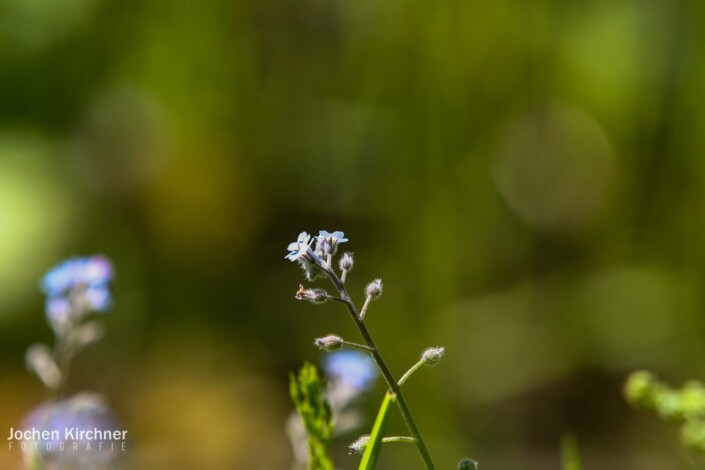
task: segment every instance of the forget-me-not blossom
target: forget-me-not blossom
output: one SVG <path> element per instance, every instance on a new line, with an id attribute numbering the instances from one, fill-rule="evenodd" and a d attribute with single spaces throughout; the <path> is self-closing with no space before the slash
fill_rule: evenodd
<path id="1" fill-rule="evenodd" d="M 325 356 L 323 360 L 324 368 L 326 373 L 333 382 L 339 381 L 360 391 L 366 390 L 372 386 L 376 380 L 379 373 L 375 365 L 374 361 L 369 354 L 353 350 L 339 350 Z"/>
<path id="2" fill-rule="evenodd" d="M 348 240 L 342 231 L 336 231 L 332 233 L 323 230 L 322 229 L 317 237 L 317 250 L 326 255 L 330 254 L 335 256 L 339 244 L 347 242 Z"/>
<path id="3" fill-rule="evenodd" d="M 114 274 L 112 265 L 108 259 L 103 256 L 96 255 L 94 256 L 68 259 L 50 270 L 43 278 L 40 286 L 47 296 L 45 309 L 48 318 L 53 326 L 64 325 L 71 319 L 79 317 L 89 312 L 105 312 L 112 306 L 112 297 L 109 286 Z"/>

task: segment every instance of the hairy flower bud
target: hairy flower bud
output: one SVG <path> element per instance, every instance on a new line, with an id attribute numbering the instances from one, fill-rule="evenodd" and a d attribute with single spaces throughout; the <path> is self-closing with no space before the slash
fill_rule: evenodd
<path id="1" fill-rule="evenodd" d="M 308 289 L 303 287 L 305 286 L 300 285 L 298 290 L 294 296 L 299 300 L 306 300 L 315 304 L 320 304 L 326 302 L 330 297 L 325 290 L 319 289 Z"/>
<path id="2" fill-rule="evenodd" d="M 365 290 L 366 296 L 374 300 L 380 297 L 383 291 L 383 285 L 381 279 L 375 279 L 367 285 Z"/>
<path id="3" fill-rule="evenodd" d="M 348 271 L 348 272 L 352 270 L 354 263 L 353 254 L 349 252 L 342 254 L 342 256 L 339 262 L 339 266 L 342 271 Z"/>
<path id="4" fill-rule="evenodd" d="M 478 463 L 468 458 L 463 458 L 463 459 L 459 461 L 457 466 L 457 470 L 478 470 Z"/>
<path id="5" fill-rule="evenodd" d="M 314 344 L 319 348 L 326 351 L 333 351 L 341 348 L 343 344 L 343 339 L 336 335 L 330 335 L 315 339 Z"/>
<path id="6" fill-rule="evenodd" d="M 425 350 L 423 353 L 421 358 L 426 366 L 434 366 L 438 364 L 443 356 L 445 351 L 445 347 L 433 347 Z"/>
<path id="7" fill-rule="evenodd" d="M 348 453 L 351 455 L 358 454 L 362 454 L 365 450 L 365 449 L 368 444 L 370 439 L 370 435 L 362 435 L 355 441 L 348 446 Z"/>

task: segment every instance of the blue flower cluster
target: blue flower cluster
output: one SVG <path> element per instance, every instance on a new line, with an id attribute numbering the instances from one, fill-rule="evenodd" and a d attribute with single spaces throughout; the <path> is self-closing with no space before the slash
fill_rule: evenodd
<path id="1" fill-rule="evenodd" d="M 51 439 L 44 441 L 25 440 L 25 444 L 28 450 L 24 457 L 32 464 L 31 468 L 42 468 L 64 470 L 107 468 L 120 457 L 120 450 L 124 441 L 120 440 L 116 442 L 86 439 L 77 433 L 86 430 L 113 431 L 119 428 L 116 418 L 103 397 L 95 394 L 84 393 L 59 401 L 47 402 L 37 407 L 23 422 L 23 429 L 36 429 L 40 431 L 47 431 Z M 75 442 L 79 451 L 71 451 Z M 104 445 L 99 447 L 97 441 L 102 441 Z M 62 442 L 66 450 L 61 450 Z M 90 450 L 86 450 L 88 446 L 92 446 Z"/>
<path id="2" fill-rule="evenodd" d="M 292 261 L 306 261 L 311 262 L 319 261 L 323 255 L 334 255 L 337 251 L 339 244 L 347 242 L 348 240 L 341 231 L 329 232 L 322 230 L 319 235 L 313 238 L 306 232 L 301 232 L 298 237 L 297 241 L 288 245 L 289 254 L 284 257 Z M 311 246 L 314 241 L 316 241 L 316 248 L 312 251 Z"/>
<path id="3" fill-rule="evenodd" d="M 46 315 L 53 325 L 57 322 L 63 323 L 73 317 L 78 317 L 90 311 L 103 312 L 108 310 L 112 303 L 112 298 L 109 288 L 109 283 L 113 278 L 114 273 L 112 265 L 108 259 L 103 256 L 97 255 L 94 256 L 68 259 L 50 270 L 42 279 L 41 288 L 47 296 L 46 305 Z"/>

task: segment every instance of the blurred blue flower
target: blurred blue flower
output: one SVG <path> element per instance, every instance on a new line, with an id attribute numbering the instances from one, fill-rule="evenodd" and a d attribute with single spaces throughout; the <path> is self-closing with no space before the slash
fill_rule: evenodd
<path id="1" fill-rule="evenodd" d="M 341 231 L 336 231 L 332 233 L 328 232 L 324 230 L 320 230 L 317 239 L 318 241 L 317 246 L 317 250 L 325 254 L 336 254 L 339 244 L 344 243 L 348 241 L 348 239 L 344 237 L 344 233 Z"/>
<path id="2" fill-rule="evenodd" d="M 103 256 L 95 255 L 95 256 L 79 258 L 72 258 L 65 261 L 50 270 L 42 279 L 42 290 L 48 295 L 52 296 L 60 294 L 81 285 L 93 287 L 105 286 L 113 278 L 113 269 L 109 260 Z"/>
<path id="3" fill-rule="evenodd" d="M 112 265 L 105 256 L 96 255 L 94 256 L 68 259 L 50 270 L 43 278 L 41 282 L 41 288 L 48 295 L 45 307 L 47 316 L 54 327 L 60 329 L 67 324 L 71 317 L 79 317 L 84 314 L 91 311 L 103 312 L 109 309 L 112 303 L 112 298 L 109 288 L 109 282 L 113 279 L 114 273 Z"/>
<path id="4" fill-rule="evenodd" d="M 379 374 L 375 363 L 369 354 L 363 352 L 351 350 L 340 350 L 325 356 L 323 360 L 323 366 L 327 376 L 334 382 L 341 382 L 361 391 L 370 388 L 376 380 Z"/>
<path id="5" fill-rule="evenodd" d="M 297 241 L 289 244 L 288 246 L 289 254 L 285 256 L 285 259 L 289 259 L 291 261 L 297 261 L 308 255 L 311 243 L 311 237 L 308 233 L 304 231 L 299 234 Z"/>
<path id="6" fill-rule="evenodd" d="M 90 441 L 83 439 L 77 439 L 80 451 L 60 451 L 59 444 L 63 441 L 66 449 L 71 449 L 74 441 L 63 440 L 65 429 L 91 430 L 112 431 L 119 430 L 115 417 L 101 396 L 94 394 L 84 393 L 61 401 L 45 403 L 36 408 L 24 421 L 22 425 L 24 429 L 32 429 L 52 431 L 59 431 L 59 440 L 45 441 L 51 444 L 51 449 L 47 451 L 47 446 L 43 444 L 36 447 L 29 445 L 30 452 L 24 457 L 35 464 L 41 464 L 47 468 L 67 470 L 105 468 L 116 460 L 118 456 L 120 443 L 113 450 L 108 442 L 101 451 L 98 447 L 97 440 Z M 89 442 L 93 448 L 89 451 L 84 450 Z"/>

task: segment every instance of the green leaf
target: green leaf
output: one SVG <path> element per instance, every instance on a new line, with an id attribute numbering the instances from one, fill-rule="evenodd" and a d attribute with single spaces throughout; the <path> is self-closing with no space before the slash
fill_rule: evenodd
<path id="1" fill-rule="evenodd" d="M 315 367 L 309 363 L 305 363 L 297 375 L 290 373 L 290 395 L 301 418 L 308 435 L 307 441 L 309 453 L 308 470 L 333 470 L 333 464 L 331 453 L 331 443 L 333 427 L 331 408 L 324 396 L 326 384 L 319 376 Z"/>
<path id="2" fill-rule="evenodd" d="M 368 443 L 358 468 L 360 470 L 372 470 L 375 468 L 383 442 L 382 441 L 389 421 L 391 406 L 396 400 L 396 395 L 391 392 L 387 392 L 381 405 Z"/>

